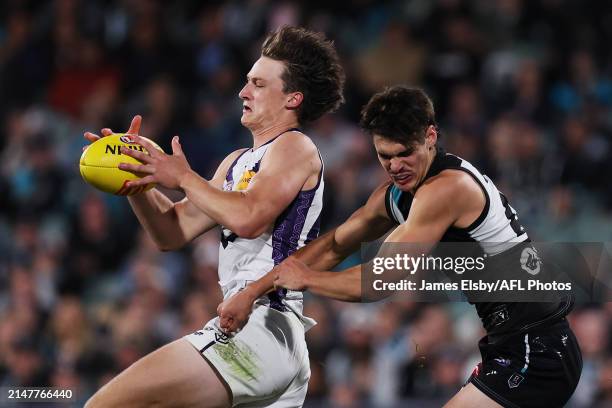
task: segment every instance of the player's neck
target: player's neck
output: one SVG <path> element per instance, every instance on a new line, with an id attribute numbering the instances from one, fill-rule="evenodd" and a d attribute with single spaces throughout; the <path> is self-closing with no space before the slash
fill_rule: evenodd
<path id="1" fill-rule="evenodd" d="M 299 126 L 298 122 L 293 119 L 289 120 L 279 121 L 269 126 L 262 126 L 261 128 L 252 130 L 251 132 L 253 136 L 253 148 L 256 148 L 264 144 L 288 130 L 294 128 L 298 128 Z"/>

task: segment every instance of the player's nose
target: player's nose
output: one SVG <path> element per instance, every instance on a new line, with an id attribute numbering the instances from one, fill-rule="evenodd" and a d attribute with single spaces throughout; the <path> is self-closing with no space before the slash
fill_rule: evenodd
<path id="1" fill-rule="evenodd" d="M 244 100 L 248 100 L 251 99 L 251 95 L 249 87 L 249 84 L 246 84 L 239 92 L 238 97 Z"/>
<path id="2" fill-rule="evenodd" d="M 402 166 L 401 160 L 400 160 L 396 158 L 391 158 L 390 163 L 390 169 L 392 172 L 396 172 L 400 170 L 401 170 Z"/>

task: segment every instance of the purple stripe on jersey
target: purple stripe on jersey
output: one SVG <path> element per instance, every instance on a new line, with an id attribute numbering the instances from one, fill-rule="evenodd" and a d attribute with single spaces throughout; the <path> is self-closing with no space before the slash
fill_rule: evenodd
<path id="1" fill-rule="evenodd" d="M 238 156 L 233 162 L 230 166 L 226 174 L 226 180 L 229 184 L 229 182 L 233 182 L 233 177 L 232 172 L 233 174 L 233 169 L 236 164 L 242 155 L 243 155 L 249 150 L 247 149 L 240 154 Z"/>
<path id="2" fill-rule="evenodd" d="M 301 191 L 292 203 L 281 215 L 275 224 L 272 236 L 272 255 L 275 265 L 277 265 L 290 255 L 297 250 L 300 236 L 306 220 L 306 216 L 316 194 L 316 190 Z"/>
<path id="3" fill-rule="evenodd" d="M 275 224 L 272 236 L 272 257 L 276 266 L 297 250 L 301 233 L 304 227 L 307 215 L 316 194 L 316 189 L 306 191 L 302 191 L 285 211 L 281 215 Z M 280 300 L 286 296 L 286 289 L 277 289 L 276 291 L 269 294 L 270 303 L 270 307 L 281 311 L 285 311 L 285 307 Z"/>

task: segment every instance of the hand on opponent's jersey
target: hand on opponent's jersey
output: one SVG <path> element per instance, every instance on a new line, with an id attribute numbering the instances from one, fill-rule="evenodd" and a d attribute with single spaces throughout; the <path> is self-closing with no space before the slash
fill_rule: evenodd
<path id="1" fill-rule="evenodd" d="M 131 139 L 145 148 L 149 154 L 123 147 L 121 149 L 122 154 L 130 156 L 144 163 L 140 165 L 135 164 L 123 163 L 119 164 L 120 169 L 133 172 L 142 173 L 147 175 L 138 180 L 134 180 L 128 183 L 126 187 L 135 187 L 152 183 L 158 184 L 170 189 L 178 189 L 182 178 L 189 173 L 191 169 L 186 159 L 181 147 L 178 136 L 174 136 L 172 140 L 172 155 L 168 155 L 160 151 L 148 140 L 137 135 L 131 135 Z"/>

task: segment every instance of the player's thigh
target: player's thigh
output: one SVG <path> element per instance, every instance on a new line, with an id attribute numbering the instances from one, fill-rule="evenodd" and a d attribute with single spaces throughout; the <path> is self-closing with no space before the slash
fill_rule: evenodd
<path id="1" fill-rule="evenodd" d="M 494 401 L 477 388 L 471 383 L 469 383 L 461 389 L 443 408 L 504 408 Z"/>
<path id="2" fill-rule="evenodd" d="M 157 350 L 134 363 L 98 391 L 87 403 L 86 408 L 123 406 L 136 407 L 230 407 L 230 397 L 225 385 L 205 359 L 184 339 L 179 339 Z"/>

